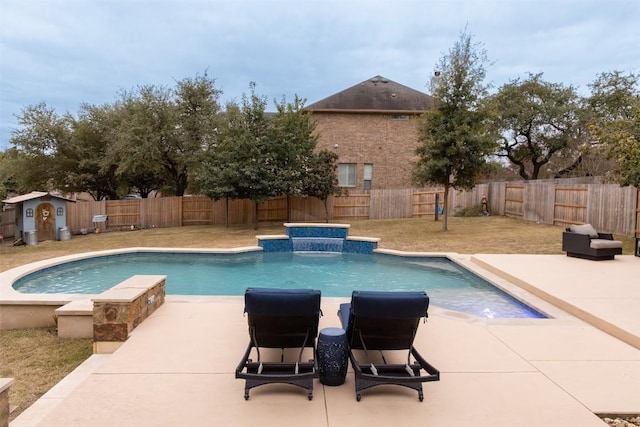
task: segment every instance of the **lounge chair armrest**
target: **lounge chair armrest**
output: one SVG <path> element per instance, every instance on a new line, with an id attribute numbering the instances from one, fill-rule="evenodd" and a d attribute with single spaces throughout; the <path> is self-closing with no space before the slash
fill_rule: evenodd
<path id="1" fill-rule="evenodd" d="M 562 238 L 562 250 L 568 252 L 579 252 L 585 249 L 590 247 L 590 241 L 591 239 L 589 235 L 570 232 L 564 231 Z"/>
<path id="2" fill-rule="evenodd" d="M 601 239 L 613 240 L 613 235 L 610 233 L 600 233 L 599 231 L 598 236 L 598 238 Z"/>

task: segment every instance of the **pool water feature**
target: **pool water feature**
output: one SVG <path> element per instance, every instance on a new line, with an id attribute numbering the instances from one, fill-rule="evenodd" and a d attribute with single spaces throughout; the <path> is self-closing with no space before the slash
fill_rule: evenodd
<path id="1" fill-rule="evenodd" d="M 311 253 L 254 251 L 236 254 L 141 252 L 96 257 L 50 267 L 25 276 L 14 283 L 14 289 L 23 293 L 98 294 L 135 274 L 167 275 L 166 289 L 167 295 L 242 295 L 248 286 L 320 289 L 324 297 L 349 297 L 353 290 L 424 290 L 430 295 L 432 305 L 488 318 L 540 318 L 544 316 L 447 258 L 415 257 L 399 257 L 394 255 L 323 252 Z"/>
<path id="2" fill-rule="evenodd" d="M 314 237 L 313 238 L 306 237 L 302 238 L 290 238 L 292 243 L 292 248 L 294 252 L 343 252 L 344 239 L 338 238 Z"/>

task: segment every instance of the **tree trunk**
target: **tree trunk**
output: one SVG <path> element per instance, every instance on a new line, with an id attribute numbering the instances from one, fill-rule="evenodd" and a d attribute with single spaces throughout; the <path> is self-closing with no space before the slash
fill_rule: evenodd
<path id="1" fill-rule="evenodd" d="M 257 230 L 258 228 L 258 202 L 254 202 L 254 230 Z"/>
<path id="2" fill-rule="evenodd" d="M 448 225 L 449 203 L 449 188 L 450 188 L 449 184 L 446 184 L 444 190 L 444 201 L 443 206 L 444 204 L 443 221 L 443 231 L 448 231 Z"/>
<path id="3" fill-rule="evenodd" d="M 321 201 L 323 201 L 323 203 L 325 210 L 325 223 L 329 223 L 329 214 L 328 201 L 328 197 Z"/>

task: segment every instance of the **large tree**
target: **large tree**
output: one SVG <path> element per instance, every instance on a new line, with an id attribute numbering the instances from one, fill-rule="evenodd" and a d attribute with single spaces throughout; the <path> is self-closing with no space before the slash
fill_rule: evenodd
<path id="1" fill-rule="evenodd" d="M 215 148 L 218 142 L 218 129 L 221 125 L 220 120 L 220 110 L 219 97 L 223 92 L 215 87 L 215 82 L 205 71 L 204 75 L 198 75 L 193 78 L 186 78 L 178 82 L 175 91 L 175 102 L 177 118 L 177 133 L 176 144 L 171 155 L 174 160 L 174 166 L 169 167 L 177 183 L 186 189 L 191 187 L 190 173 L 196 174 L 202 163 L 203 156 L 206 152 Z"/>
<path id="2" fill-rule="evenodd" d="M 90 193 L 96 200 L 107 199 L 117 199 L 122 186 L 116 174 L 117 164 L 111 161 L 107 155 L 108 148 L 113 141 L 113 133 L 116 112 L 112 105 L 107 104 L 100 106 L 83 104 L 77 118 L 74 123 L 72 137 L 70 143 L 61 149 L 60 157 L 64 158 L 67 172 L 66 179 L 66 188 L 70 191 Z"/>
<path id="3" fill-rule="evenodd" d="M 518 168 L 519 175 L 525 180 L 541 178 L 544 173 L 553 176 L 561 176 L 576 168 L 583 159 L 585 149 L 590 142 L 582 120 L 583 111 L 580 98 L 573 87 L 544 81 L 541 74 L 535 74 L 524 80 L 516 79 L 502 86 L 488 103 L 493 118 L 492 122 L 495 132 L 499 134 L 499 150 L 498 155 L 507 159 Z"/>
<path id="4" fill-rule="evenodd" d="M 250 83 L 251 95 L 243 94 L 241 104 L 229 103 L 226 108 L 224 126 L 218 130 L 218 143 L 203 161 L 203 168 L 198 180 L 199 187 L 203 193 L 216 200 L 223 198 L 240 199 L 250 199 L 255 205 L 254 227 L 257 228 L 257 205 L 280 193 L 282 187 L 278 177 L 279 167 L 268 120 L 265 113 L 266 99 L 255 93 L 255 83 Z"/>
<path id="5" fill-rule="evenodd" d="M 450 188 L 461 189 L 468 189 L 473 187 L 487 156 L 493 152 L 494 144 L 485 127 L 485 113 L 481 103 L 487 92 L 487 87 L 484 82 L 486 73 L 485 67 L 488 61 L 485 50 L 481 46 L 473 41 L 472 36 L 464 32 L 448 53 L 440 59 L 431 82 L 431 93 L 437 100 L 436 108 L 425 113 L 419 125 L 419 145 L 415 152 L 420 157 L 414 167 L 413 176 L 414 182 L 418 184 L 435 184 L 444 186 L 444 207 L 443 230 L 447 232 L 448 226 L 447 222 L 449 212 L 448 197 Z"/>
<path id="6" fill-rule="evenodd" d="M 315 124 L 311 117 L 311 113 L 304 110 L 304 100 L 295 95 L 294 103 L 288 103 L 284 97 L 276 104 L 277 112 L 269 122 L 270 136 L 273 146 L 274 160 L 278 167 L 277 179 L 274 183 L 274 190 L 275 194 L 294 195 L 300 195 L 304 186 L 305 174 L 318 140 L 318 135 L 314 134 Z"/>
<path id="7" fill-rule="evenodd" d="M 622 185 L 632 185 L 640 188 L 640 85 L 638 75 L 632 73 L 624 74 L 619 71 L 601 73 L 591 85 L 592 94 L 589 99 L 589 105 L 593 114 L 590 129 L 595 137 L 601 145 L 600 147 L 607 157 L 613 160 L 615 165 L 608 173 L 610 178 Z"/>
<path id="8" fill-rule="evenodd" d="M 329 218 L 328 200 L 329 196 L 340 195 L 344 193 L 344 189 L 338 185 L 337 170 L 338 153 L 324 149 L 314 154 L 310 157 L 303 177 L 302 196 L 315 197 L 322 201 L 325 209 L 325 221 L 328 222 Z"/>
<path id="9" fill-rule="evenodd" d="M 72 134 L 73 118 L 68 114 L 60 115 L 45 103 L 41 103 L 25 107 L 17 118 L 20 125 L 19 129 L 14 131 L 10 141 L 17 151 L 14 160 L 16 164 L 14 177 L 20 184 L 20 188 L 24 191 L 46 191 L 58 189 L 63 182 L 66 171 L 61 167 L 58 156 L 61 147 L 69 143 Z"/>
<path id="10" fill-rule="evenodd" d="M 117 116 L 115 121 L 113 141 L 109 148 L 108 160 L 118 165 L 117 175 L 127 183 L 129 190 L 139 192 L 143 197 L 152 189 L 166 189 L 170 193 L 178 187 L 175 174 L 170 174 L 168 168 L 174 170 L 169 154 L 171 147 L 175 145 L 177 120 L 170 88 L 149 85 L 140 87 L 134 92 L 121 92 L 121 98 L 116 105 Z"/>

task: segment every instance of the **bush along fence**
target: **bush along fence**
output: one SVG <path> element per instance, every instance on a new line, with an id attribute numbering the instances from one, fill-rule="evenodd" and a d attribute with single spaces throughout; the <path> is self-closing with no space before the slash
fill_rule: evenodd
<path id="1" fill-rule="evenodd" d="M 67 203 L 67 224 L 74 234 L 96 228 L 92 218 L 97 215 L 107 215 L 106 229 L 121 230 L 132 228 L 171 227 L 195 225 L 249 225 L 254 223 L 256 212 L 258 222 L 351 222 L 370 219 L 434 218 L 436 211 L 442 211 L 443 188 L 424 188 L 420 189 L 398 189 L 372 190 L 366 193 L 328 198 L 326 209 L 322 201 L 314 198 L 295 198 L 279 197 L 259 204 L 257 211 L 251 200 L 213 200 L 206 197 L 169 197 L 146 199 Z M 584 183 L 586 179 L 500 182 L 477 185 L 472 191 L 451 191 L 448 204 L 451 216 L 466 208 L 481 207 L 484 198 L 489 215 L 504 215 L 544 224 L 564 225 L 590 223 L 597 229 L 629 237 L 640 235 L 640 191 L 634 187 L 622 187 L 618 185 L 598 183 Z M 12 237 L 11 210 L 3 213 L 3 235 Z M 436 195 L 441 203 L 436 207 Z"/>

